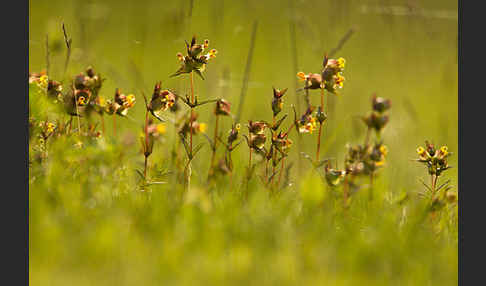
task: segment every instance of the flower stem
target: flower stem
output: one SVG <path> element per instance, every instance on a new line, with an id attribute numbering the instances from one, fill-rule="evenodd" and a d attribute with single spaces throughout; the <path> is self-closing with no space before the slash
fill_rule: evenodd
<path id="1" fill-rule="evenodd" d="M 144 163 L 144 179 L 147 180 L 147 174 L 148 156 L 149 141 L 148 136 L 148 108 L 146 109 L 145 122 L 145 129 L 144 127 L 145 135 L 145 150 L 144 154 L 145 158 Z"/>
<path id="2" fill-rule="evenodd" d="M 105 116 L 101 115 L 101 122 L 102 128 L 103 136 L 105 136 L 105 126 L 104 117 Z"/>
<path id="3" fill-rule="evenodd" d="M 214 143 L 213 147 L 211 160 L 210 167 L 209 176 L 211 176 L 213 172 L 213 170 L 215 159 L 216 152 L 217 146 L 217 142 L 218 127 L 219 117 L 220 116 L 216 115 L 215 129 L 214 134 Z"/>
<path id="4" fill-rule="evenodd" d="M 249 173 L 251 169 L 252 154 L 252 148 L 250 148 L 249 155 Z"/>
<path id="5" fill-rule="evenodd" d="M 79 119 L 80 116 L 78 108 L 77 99 L 76 95 L 75 97 L 75 102 L 77 118 L 78 126 L 78 133 L 81 137 L 80 117 Z"/>
<path id="6" fill-rule="evenodd" d="M 281 186 L 280 185 L 282 175 L 284 168 L 285 157 L 284 157 L 280 160 L 282 160 L 281 168 L 278 181 L 277 183 L 277 187 Z"/>
<path id="7" fill-rule="evenodd" d="M 316 160 L 316 164 L 319 160 L 320 146 L 321 135 L 322 129 L 322 124 L 319 120 L 319 129 L 317 141 L 317 145 Z M 324 90 L 325 89 L 321 88 L 321 101 L 320 112 L 324 112 Z"/>
<path id="8" fill-rule="evenodd" d="M 373 200 L 373 189 L 374 179 L 374 175 L 373 171 L 370 175 L 370 182 L 369 195 L 369 199 L 370 201 Z"/>
<path id="9" fill-rule="evenodd" d="M 115 139 L 116 137 L 116 114 L 114 114 L 113 117 L 113 135 Z"/>
<path id="10" fill-rule="evenodd" d="M 438 177 L 437 175 L 431 175 L 431 186 L 434 196 L 436 192 L 436 185 Z"/>
<path id="11" fill-rule="evenodd" d="M 192 141 L 193 133 L 193 123 L 194 109 L 191 105 L 190 123 L 190 154 L 192 157 L 192 153 L 193 139 Z M 191 104 L 194 104 L 194 87 L 193 78 L 193 74 L 192 70 L 190 74 L 191 86 Z"/>
<path id="12" fill-rule="evenodd" d="M 371 128 L 369 127 L 368 126 L 365 138 L 365 142 L 364 143 L 365 147 L 367 147 L 369 143 L 370 134 L 371 132 Z"/>

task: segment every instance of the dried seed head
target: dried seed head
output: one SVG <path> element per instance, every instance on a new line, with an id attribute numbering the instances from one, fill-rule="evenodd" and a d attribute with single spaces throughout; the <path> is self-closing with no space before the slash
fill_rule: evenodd
<path id="1" fill-rule="evenodd" d="M 231 131 L 230 129 L 228 137 L 227 139 L 228 145 L 230 145 L 235 141 L 237 140 L 238 136 L 241 126 L 239 123 L 237 124 L 232 126 Z"/>
<path id="2" fill-rule="evenodd" d="M 223 99 L 221 99 L 216 102 L 215 112 L 214 110 L 215 115 L 220 115 L 229 116 L 230 114 L 231 104 L 227 101 Z"/>
<path id="3" fill-rule="evenodd" d="M 266 126 L 266 123 L 264 122 L 254 122 L 250 120 L 248 126 L 249 132 L 253 134 L 263 134 L 264 130 Z"/>

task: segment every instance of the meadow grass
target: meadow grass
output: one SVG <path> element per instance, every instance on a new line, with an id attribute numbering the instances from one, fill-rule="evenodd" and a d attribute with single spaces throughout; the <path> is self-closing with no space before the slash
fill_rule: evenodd
<path id="1" fill-rule="evenodd" d="M 61 80 L 74 76 L 91 64 L 105 79 L 100 94 L 111 99 L 116 88 L 136 96 L 136 103 L 129 113 L 130 119 L 117 117 L 115 137 L 110 117 L 105 116 L 106 133 L 98 139 L 84 138 L 82 148 L 73 147 L 78 141 L 75 136 L 47 140 L 47 158 L 29 165 L 29 280 L 34 285 L 292 285 L 304 283 L 312 285 L 456 285 L 458 281 L 457 260 L 457 205 L 448 206 L 434 216 L 429 216 L 427 201 L 418 195 L 424 188 L 419 179 L 429 180 L 426 169 L 416 161 L 416 148 L 427 139 L 454 152 L 449 163 L 457 167 L 457 21 L 433 17 L 364 13 L 361 5 L 376 5 L 371 1 L 265 1 L 206 1 L 106 1 L 100 2 L 30 1 L 29 71 L 46 70 L 46 33 L 49 41 L 49 77 Z M 381 136 L 389 149 L 386 165 L 375 177 L 371 202 L 366 186 L 351 195 L 349 207 L 343 207 L 343 195 L 340 189 L 329 187 L 323 179 L 323 168 L 317 170 L 298 153 L 302 151 L 315 158 L 316 136 L 289 134 L 294 144 L 285 163 L 291 170 L 281 178 L 287 186 L 271 197 L 259 178 L 264 170 L 264 159 L 254 154 L 255 173 L 247 183 L 248 148 L 244 143 L 232 152 L 233 174 L 207 183 L 212 151 L 202 133 L 194 136 L 194 145 L 205 144 L 191 163 L 190 189 L 177 177 L 178 160 L 187 160 L 175 127 L 168 123 L 166 133 L 155 141 L 149 164 L 148 177 L 164 183 L 140 188 L 140 177 L 136 170 L 143 170 L 144 158 L 140 151 L 139 136 L 143 131 L 146 112 L 141 91 L 150 96 L 155 82 L 161 80 L 164 88 L 171 88 L 181 96 L 192 94 L 188 76 L 168 78 L 179 66 L 175 56 L 194 33 L 200 40 L 208 38 L 219 53 L 206 69 L 204 81 L 195 76 L 194 92 L 201 100 L 223 98 L 232 103 L 232 111 L 238 111 L 242 86 L 247 89 L 240 121 L 242 125 L 250 119 L 271 121 L 272 86 L 289 89 L 284 98 L 285 130 L 293 120 L 292 104 L 299 107 L 299 115 L 305 111 L 304 93 L 295 90 L 296 72 L 320 72 L 324 54 L 333 50 L 352 27 L 355 32 L 333 57 L 346 57 L 345 85 L 340 95 L 329 97 L 328 119 L 323 126 L 320 153 L 322 158 L 331 158 L 342 170 L 346 143 L 363 143 L 366 129 L 360 118 L 370 110 L 370 98 L 373 93 L 391 100 L 390 121 Z M 212 136 L 215 124 L 214 103 L 197 107 L 198 121 L 208 123 L 208 136 Z M 54 118 L 55 111 L 30 97 L 31 115 Z M 457 11 L 457 2 L 430 1 L 420 9 Z M 61 25 L 63 21 L 72 40 L 69 64 L 64 78 L 66 51 Z M 245 74 L 254 20 L 258 20 L 251 69 Z M 224 139 L 233 122 L 229 117 L 220 117 L 218 123 Z M 458 190 L 457 168 L 451 168 L 445 175 Z M 320 105 L 320 91 L 310 91 L 312 105 Z M 223 147 L 220 143 L 215 157 L 223 158 Z M 389 1 L 389 5 L 406 5 L 404 1 Z M 29 157 L 35 153 L 30 143 Z"/>

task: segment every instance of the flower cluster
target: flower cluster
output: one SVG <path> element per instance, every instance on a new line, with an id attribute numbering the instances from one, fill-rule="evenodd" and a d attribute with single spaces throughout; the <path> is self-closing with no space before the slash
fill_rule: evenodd
<path id="1" fill-rule="evenodd" d="M 323 87 L 327 90 L 332 93 L 336 93 L 337 88 L 342 88 L 345 79 L 342 75 L 345 65 L 345 58 L 334 59 L 330 59 L 326 56 L 323 63 L 323 69 L 321 75 Z"/>
<path id="2" fill-rule="evenodd" d="M 135 96 L 132 94 L 126 95 L 121 93 L 120 89 L 117 88 L 115 92 L 114 98 L 113 102 L 112 100 L 107 100 L 106 103 L 105 108 L 105 112 L 110 115 L 117 114 L 121 116 L 126 116 L 128 112 L 128 110 L 134 106 L 135 102 Z"/>
<path id="3" fill-rule="evenodd" d="M 369 128 L 374 130 L 379 135 L 388 122 L 390 117 L 385 113 L 391 106 L 391 100 L 382 98 L 375 95 L 372 98 L 372 112 L 367 116 L 362 119 Z"/>
<path id="4" fill-rule="evenodd" d="M 176 101 L 176 96 L 170 91 L 166 89 L 164 90 L 161 89 L 161 82 L 159 82 L 155 85 L 151 100 L 147 107 L 153 116 L 161 120 L 160 116 L 162 112 L 168 109 L 173 107 Z"/>
<path id="5" fill-rule="evenodd" d="M 45 71 L 41 71 L 40 73 L 29 73 L 29 84 L 33 84 L 34 83 L 38 85 L 41 89 L 46 89 L 47 87 L 48 81 L 48 77 Z"/>
<path id="6" fill-rule="evenodd" d="M 53 135 L 56 129 L 56 125 L 54 123 L 47 121 L 41 121 L 38 126 L 40 129 L 40 135 L 43 140 L 47 140 L 49 137 Z"/>
<path id="7" fill-rule="evenodd" d="M 302 72 L 298 72 L 297 75 L 299 79 L 305 82 L 305 86 L 304 89 L 320 89 L 322 86 L 322 76 L 319 74 L 312 73 L 306 74 Z"/>
<path id="8" fill-rule="evenodd" d="M 325 89 L 332 93 L 336 94 L 336 90 L 343 87 L 343 84 L 345 79 L 342 75 L 345 65 L 345 58 L 334 59 L 330 59 L 326 56 L 323 63 L 323 69 L 321 74 L 313 73 L 306 74 L 302 72 L 297 73 L 298 78 L 305 82 L 305 86 L 304 89 Z"/>
<path id="9" fill-rule="evenodd" d="M 264 131 L 267 126 L 268 125 L 264 122 L 260 121 L 254 122 L 250 119 L 249 122 L 247 126 L 249 131 L 249 138 L 248 143 L 250 148 L 260 151 L 264 148 L 264 145 L 266 141 L 266 136 L 264 133 Z"/>
<path id="10" fill-rule="evenodd" d="M 361 175 L 369 175 L 373 174 L 380 168 L 384 166 L 388 150 L 387 146 L 380 142 L 372 145 L 358 145 L 354 146 L 348 145 L 347 148 L 347 152 L 345 156 L 345 167 L 346 173 L 354 177 Z"/>
<path id="11" fill-rule="evenodd" d="M 203 44 L 196 44 L 196 38 L 194 35 L 190 44 L 186 42 L 187 54 L 185 56 L 180 53 L 177 54 L 177 59 L 181 62 L 181 66 L 171 77 L 177 76 L 186 73 L 190 73 L 194 71 L 197 74 L 203 79 L 204 79 L 202 72 L 204 72 L 206 65 L 210 59 L 215 58 L 218 50 L 212 49 L 207 53 L 203 54 L 204 50 L 208 48 L 209 44 L 209 40 L 204 40 Z"/>
<path id="12" fill-rule="evenodd" d="M 426 148 L 421 146 L 417 148 L 417 152 L 419 157 L 416 161 L 423 163 L 427 168 L 430 175 L 441 176 L 442 172 L 450 168 L 448 164 L 447 159 L 451 154 L 448 150 L 448 146 L 443 146 L 439 149 L 435 148 L 434 144 L 425 141 Z"/>
<path id="13" fill-rule="evenodd" d="M 317 128 L 317 124 L 318 120 L 317 119 L 313 114 L 313 108 L 311 107 L 310 106 L 302 116 L 298 122 L 297 120 L 297 125 L 299 133 L 308 133 L 312 134 L 315 129 Z"/>

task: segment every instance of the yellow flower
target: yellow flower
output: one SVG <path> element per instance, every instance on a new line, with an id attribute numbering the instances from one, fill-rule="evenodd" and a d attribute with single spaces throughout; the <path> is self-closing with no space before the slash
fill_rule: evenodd
<path id="1" fill-rule="evenodd" d="M 130 108 L 133 107 L 133 106 L 135 102 L 135 96 L 132 94 L 128 94 L 130 95 L 127 95 L 124 104 L 123 102 L 123 106 L 126 108 Z"/>
<path id="2" fill-rule="evenodd" d="M 385 159 L 382 159 L 382 160 L 375 162 L 375 166 L 379 167 L 384 165 L 385 163 Z"/>
<path id="3" fill-rule="evenodd" d="M 104 107 L 106 105 L 106 101 L 104 97 L 100 96 L 99 95 L 96 99 L 96 103 L 101 107 Z"/>
<path id="4" fill-rule="evenodd" d="M 337 60 L 338 66 L 339 68 L 343 69 L 345 66 L 345 59 L 341 57 Z"/>
<path id="5" fill-rule="evenodd" d="M 385 156 L 387 155 L 388 151 L 388 150 L 387 146 L 383 145 L 381 145 L 379 149 L 382 155 L 383 154 Z"/>
<path id="6" fill-rule="evenodd" d="M 443 146 L 440 148 L 440 152 L 442 156 L 446 156 L 448 153 L 448 148 L 447 146 Z"/>
<path id="7" fill-rule="evenodd" d="M 429 157 L 428 152 L 427 154 L 426 150 L 422 147 L 421 146 L 416 149 L 416 150 L 419 156 L 420 160 L 427 160 Z"/>
<path id="8" fill-rule="evenodd" d="M 201 133 L 205 133 L 207 129 L 207 124 L 205 123 L 200 123 L 199 126 L 199 130 Z"/>
<path id="9" fill-rule="evenodd" d="M 161 124 L 157 124 L 156 127 L 156 131 L 161 134 L 165 134 L 166 130 L 166 125 L 163 123 L 159 123 Z"/>
<path id="10" fill-rule="evenodd" d="M 54 124 L 49 122 L 49 123 L 46 124 L 46 127 L 47 133 L 52 133 L 54 131 L 55 127 L 55 125 Z"/>
<path id="11" fill-rule="evenodd" d="M 235 128 L 238 132 L 239 131 L 241 127 L 240 123 L 238 123 L 239 124 L 236 124 Z"/>
<path id="12" fill-rule="evenodd" d="M 218 53 L 216 49 L 211 49 L 209 52 L 210 59 L 211 58 L 215 58 L 217 53 Z"/>
<path id="13" fill-rule="evenodd" d="M 86 104 L 86 102 L 85 97 L 81 96 L 78 98 L 77 104 L 82 106 Z"/>
<path id="14" fill-rule="evenodd" d="M 48 84 L 48 77 L 47 75 L 43 75 L 39 78 L 38 85 L 39 87 L 43 88 L 47 88 Z"/>
<path id="15" fill-rule="evenodd" d="M 338 74 L 336 77 L 335 81 L 337 86 L 340 88 L 344 87 L 343 86 L 343 83 L 345 79 L 341 74 Z"/>
<path id="16" fill-rule="evenodd" d="M 303 72 L 299 72 L 298 71 L 297 76 L 301 81 L 305 81 L 307 78 L 307 77 Z"/>
<path id="17" fill-rule="evenodd" d="M 299 132 L 302 133 L 308 133 L 312 134 L 313 132 L 317 127 L 317 120 L 315 117 L 311 117 L 309 121 L 303 125 L 299 127 Z"/>

